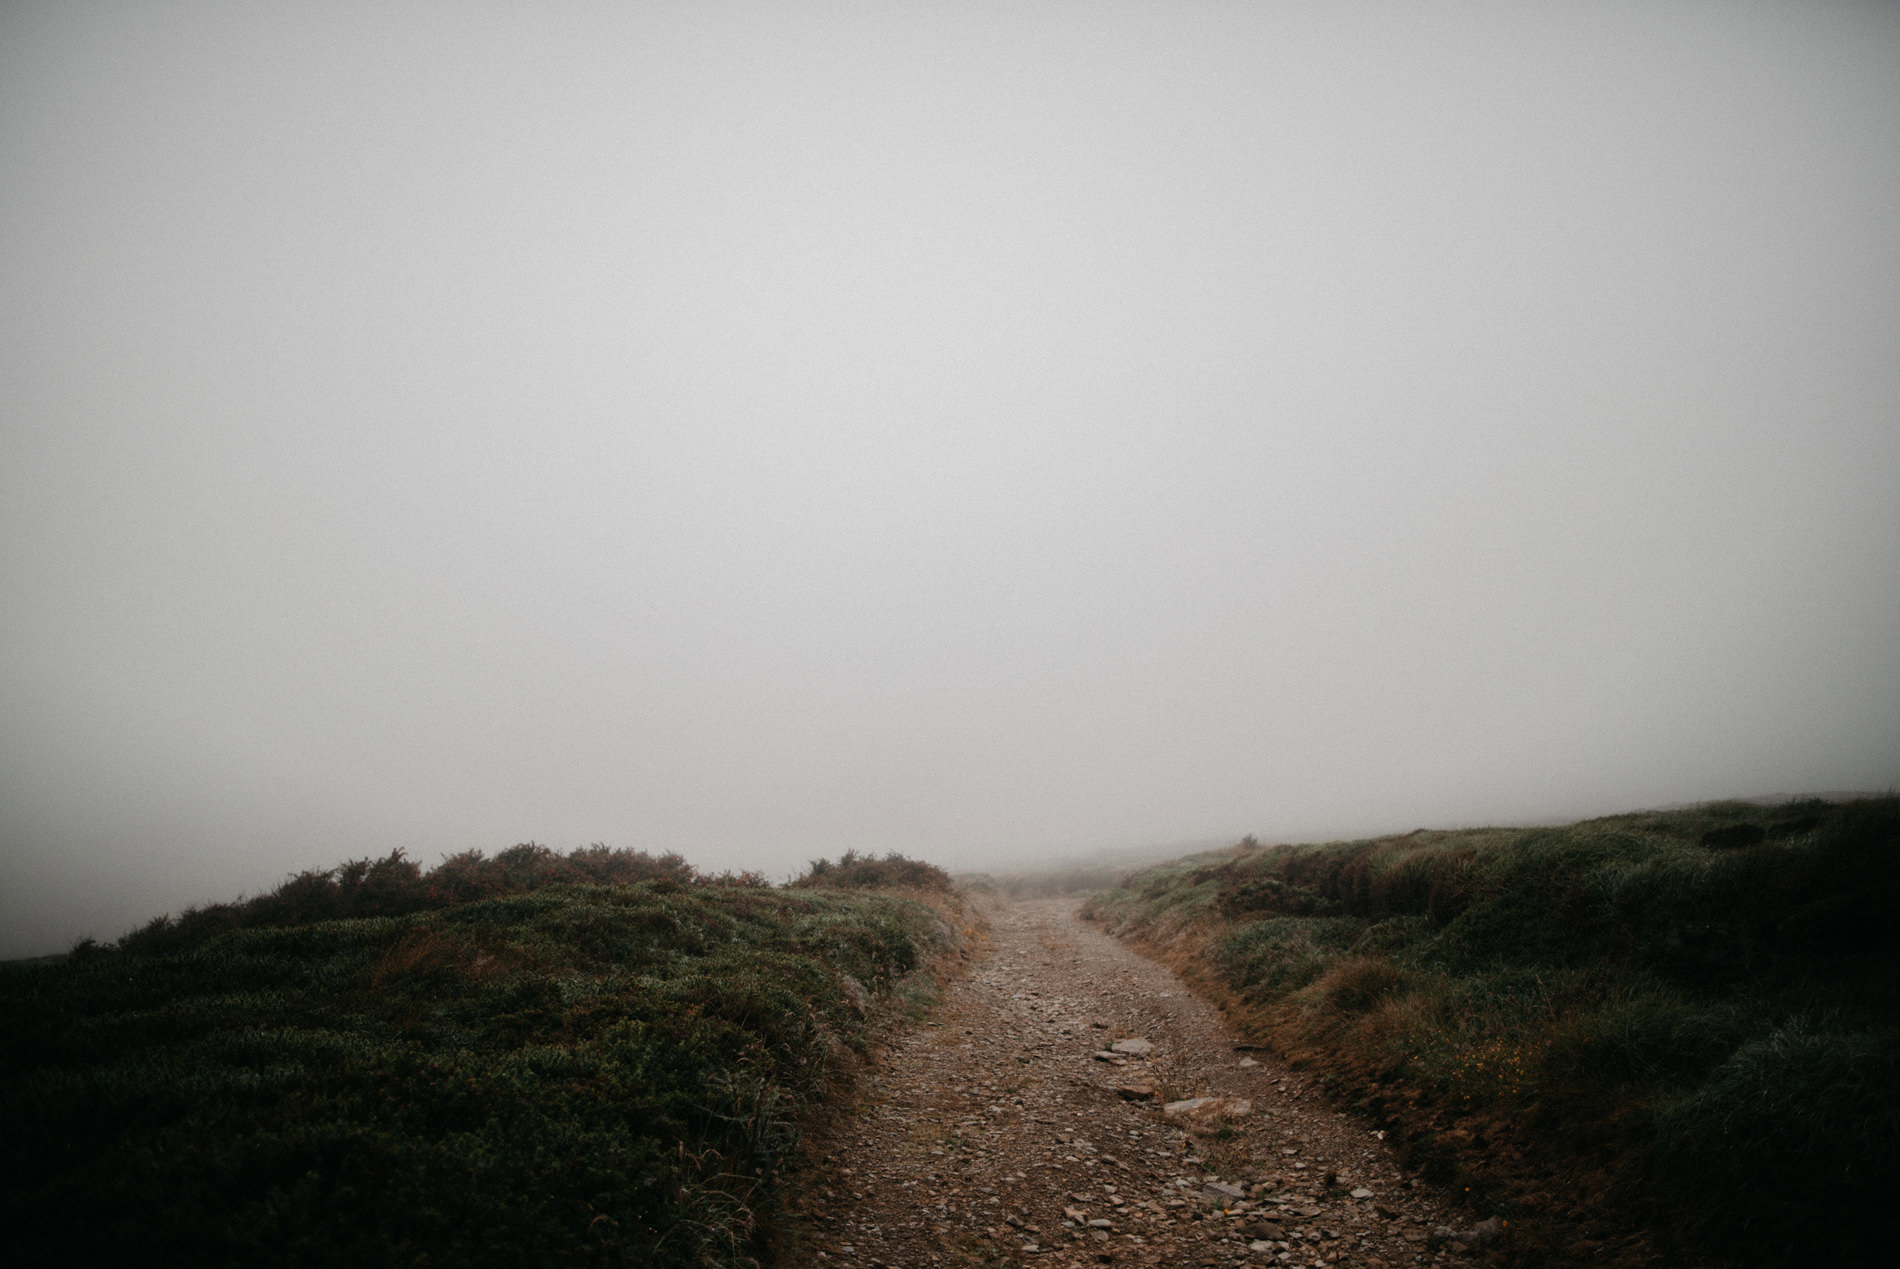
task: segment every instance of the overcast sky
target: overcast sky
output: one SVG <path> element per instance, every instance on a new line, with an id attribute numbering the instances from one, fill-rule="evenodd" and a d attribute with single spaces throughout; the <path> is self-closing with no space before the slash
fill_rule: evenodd
<path id="1" fill-rule="evenodd" d="M 1900 8 L 1888 4 L 938 3 L 794 4 L 54 3 L 0 10 L 0 952 L 35 954 L 356 855 L 603 842 L 781 875 L 850 847 L 990 868 L 1040 855 L 1255 833 L 1270 840 L 1594 814 L 1737 794 L 1887 788 L 1900 779 Z"/>

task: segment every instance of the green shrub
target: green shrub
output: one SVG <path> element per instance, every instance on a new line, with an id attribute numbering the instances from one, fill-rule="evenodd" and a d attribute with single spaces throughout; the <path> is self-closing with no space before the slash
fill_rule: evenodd
<path id="1" fill-rule="evenodd" d="M 812 860 L 807 872 L 787 883 L 793 889 L 814 888 L 849 889 L 880 888 L 905 888 L 946 892 L 952 889 L 954 884 L 948 873 L 935 865 L 907 858 L 896 852 L 891 852 L 881 859 L 858 855 L 855 850 L 846 850 L 835 866 L 826 858 Z"/>
<path id="2" fill-rule="evenodd" d="M 503 850 L 491 860 L 477 849 L 448 856 L 426 873 L 398 848 L 382 859 L 355 859 L 329 870 L 297 873 L 270 893 L 250 900 L 188 908 L 177 916 L 161 915 L 117 941 L 120 950 L 149 954 L 176 953 L 237 929 L 289 927 L 347 918 L 402 915 L 558 885 L 661 881 L 684 885 L 763 885 L 755 874 L 703 878 L 676 853 L 655 857 L 636 850 L 613 849 L 597 844 L 560 855 L 544 846 L 529 842 Z"/>

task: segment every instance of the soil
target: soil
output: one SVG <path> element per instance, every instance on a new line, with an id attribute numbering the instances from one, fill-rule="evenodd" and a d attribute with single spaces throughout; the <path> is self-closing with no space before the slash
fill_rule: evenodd
<path id="1" fill-rule="evenodd" d="M 996 902 L 988 912 L 989 933 L 967 976 L 950 982 L 930 1018 L 893 1036 L 868 1073 L 850 1112 L 814 1135 L 808 1145 L 811 1181 L 781 1239 L 782 1265 L 837 1267 L 1152 1265 L 1158 1266 L 1317 1265 L 1407 1266 L 1449 1259 L 1467 1248 L 1432 1231 L 1461 1224 L 1441 1195 L 1404 1175 L 1379 1131 L 1324 1104 L 1312 1079 L 1241 1043 L 1215 1008 L 1190 993 L 1175 974 L 1078 919 L 1076 899 Z M 1252 1107 L 1215 1103 L 1193 1114 L 1165 1111 L 1167 1103 L 1202 1097 L 1245 1100 Z M 1096 1055 L 1123 1040 L 1147 1040 L 1152 1051 L 1105 1060 Z"/>

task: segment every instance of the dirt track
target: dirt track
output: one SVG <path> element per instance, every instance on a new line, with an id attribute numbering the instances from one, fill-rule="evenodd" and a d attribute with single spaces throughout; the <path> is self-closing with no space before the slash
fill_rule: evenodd
<path id="1" fill-rule="evenodd" d="M 991 938 L 968 976 L 951 984 L 933 1019 L 895 1037 L 869 1078 L 859 1111 L 814 1145 L 824 1161 L 808 1207 L 787 1248 L 791 1264 L 900 1269 L 939 1265 L 1411 1265 L 1453 1255 L 1428 1244 L 1428 1232 L 1450 1219 L 1430 1191 L 1411 1187 L 1377 1134 L 1319 1102 L 1306 1078 L 1278 1066 L 1267 1054 L 1240 1051 L 1217 1010 L 1191 995 L 1171 972 L 1076 919 L 1074 899 L 1000 904 L 991 911 Z M 1204 1096 L 1248 1099 L 1252 1111 L 1194 1121 L 1163 1114 L 1164 1102 Z M 1147 1039 L 1153 1052 L 1115 1064 L 1093 1055 L 1123 1039 Z"/>

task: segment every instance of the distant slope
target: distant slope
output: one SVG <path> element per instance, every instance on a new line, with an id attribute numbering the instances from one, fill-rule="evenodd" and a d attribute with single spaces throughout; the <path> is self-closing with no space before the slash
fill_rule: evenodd
<path id="1" fill-rule="evenodd" d="M 1009 869 L 958 874 L 958 883 L 972 890 L 1001 892 L 1016 898 L 1052 897 L 1062 895 L 1084 895 L 1118 886 L 1129 874 L 1188 854 L 1214 849 L 1224 844 L 1216 841 L 1194 841 L 1165 846 L 1111 848 L 1044 858 Z"/>
<path id="2" fill-rule="evenodd" d="M 1182 963 L 1279 1050 L 1324 1069 L 1331 1089 L 1403 1139 L 1408 1159 L 1482 1209 L 1514 1218 L 1519 1263 L 1609 1263 L 1638 1249 L 1603 1244 L 1609 1229 L 1645 1227 L 1675 1264 L 1709 1257 L 1766 1264 L 1857 1263 L 1885 1241 L 1884 1225 L 1900 1187 L 1900 798 L 1847 802 L 1727 803 L 1611 817 L 1560 828 L 1481 829 L 1304 846 L 1245 846 L 1150 869 L 1090 903 L 1090 914 Z"/>

